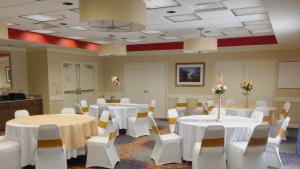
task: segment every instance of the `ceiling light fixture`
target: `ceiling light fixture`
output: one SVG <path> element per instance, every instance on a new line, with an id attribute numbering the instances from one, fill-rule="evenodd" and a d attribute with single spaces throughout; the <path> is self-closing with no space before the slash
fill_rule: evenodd
<path id="1" fill-rule="evenodd" d="M 80 26 L 73 26 L 68 28 L 82 31 L 87 31 L 88 29 L 84 27 Z"/>
<path id="2" fill-rule="evenodd" d="M 184 41 L 184 53 L 201 53 L 212 52 L 217 51 L 217 39 L 215 38 L 206 38 L 202 36 L 202 31 L 205 29 L 203 28 L 199 28 L 200 33 L 200 37 L 199 38 L 189 39 Z"/>
<path id="3" fill-rule="evenodd" d="M 150 34 L 162 34 L 165 32 L 158 30 L 145 30 L 140 32 L 143 32 L 141 33 Z"/>
<path id="4" fill-rule="evenodd" d="M 180 15 L 166 16 L 165 18 L 173 22 L 183 22 L 188 21 L 201 20 L 201 18 L 194 14 L 182 14 L 184 15 Z"/>
<path id="5" fill-rule="evenodd" d="M 179 6 L 181 5 L 177 2 L 173 0 L 144 0 L 146 4 L 146 8 L 149 9 L 156 9 L 161 8 L 174 7 Z"/>
<path id="6" fill-rule="evenodd" d="M 145 40 L 139 39 L 126 39 L 125 41 L 130 43 L 134 43 L 143 42 Z"/>
<path id="7" fill-rule="evenodd" d="M 28 15 L 20 16 L 20 17 L 32 20 L 42 22 L 55 21 L 58 19 L 50 16 L 49 16 L 41 14 L 34 14 L 32 15 Z"/>
<path id="8" fill-rule="evenodd" d="M 32 30 L 32 32 L 44 34 L 50 34 L 54 33 L 54 31 L 41 29 L 36 29 L 38 30 Z"/>
<path id="9" fill-rule="evenodd" d="M 72 39 L 80 40 L 85 39 L 84 37 L 78 36 L 71 36 L 67 38 Z"/>
<path id="10" fill-rule="evenodd" d="M 261 14 L 266 13 L 266 8 L 262 6 L 258 6 L 260 7 L 254 7 L 242 8 L 232 9 L 232 12 L 237 16 L 251 15 L 256 14 Z"/>
<path id="11" fill-rule="evenodd" d="M 168 40 L 176 40 L 181 39 L 179 37 L 175 36 L 165 36 L 161 37 L 161 39 Z"/>
<path id="12" fill-rule="evenodd" d="M 140 31 L 145 29 L 145 3 L 141 0 L 83 0 L 79 0 L 79 5 L 80 21 L 83 23 L 87 23 L 91 28 L 99 30 L 106 32 L 129 32 Z"/>

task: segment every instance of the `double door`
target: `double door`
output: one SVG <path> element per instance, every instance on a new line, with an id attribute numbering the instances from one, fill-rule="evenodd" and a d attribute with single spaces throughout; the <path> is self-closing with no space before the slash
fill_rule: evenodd
<path id="1" fill-rule="evenodd" d="M 64 102 L 64 106 L 68 107 L 72 107 L 75 103 L 79 103 L 82 99 L 86 100 L 91 104 L 95 102 L 96 96 L 95 88 L 96 86 L 96 64 L 88 63 L 78 63 L 66 62 L 64 63 L 63 64 L 63 70 Z"/>
<path id="2" fill-rule="evenodd" d="M 156 100 L 156 105 L 155 112 L 154 116 L 160 118 L 165 118 L 166 104 L 166 79 L 167 65 L 163 63 L 155 63 L 151 64 L 126 64 L 124 68 L 124 95 L 129 98 L 130 98 L 131 102 L 143 104 L 147 103 L 150 104 L 151 100 L 154 99 Z"/>

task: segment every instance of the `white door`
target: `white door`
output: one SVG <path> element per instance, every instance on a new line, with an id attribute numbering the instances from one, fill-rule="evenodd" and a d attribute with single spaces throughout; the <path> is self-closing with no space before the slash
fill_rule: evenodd
<path id="1" fill-rule="evenodd" d="M 125 65 L 124 72 L 124 95 L 129 98 L 132 102 L 137 103 L 145 103 L 150 104 L 151 100 L 154 99 L 156 100 L 156 107 L 154 116 L 156 117 L 165 118 L 166 104 L 166 65 L 158 63 L 156 64 L 129 64 Z"/>
<path id="2" fill-rule="evenodd" d="M 78 89 L 77 69 L 77 64 L 73 63 L 64 63 L 63 66 L 63 78 L 64 96 L 64 106 L 73 106 L 75 102 L 76 104 L 78 101 Z"/>

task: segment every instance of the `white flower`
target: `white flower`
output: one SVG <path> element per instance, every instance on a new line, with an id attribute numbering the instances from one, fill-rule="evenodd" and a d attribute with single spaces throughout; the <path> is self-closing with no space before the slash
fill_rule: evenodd
<path id="1" fill-rule="evenodd" d="M 113 83 L 115 81 L 119 78 L 117 76 L 113 76 L 111 79 Z"/>
<path id="2" fill-rule="evenodd" d="M 228 88 L 225 84 L 223 87 L 226 91 Z"/>

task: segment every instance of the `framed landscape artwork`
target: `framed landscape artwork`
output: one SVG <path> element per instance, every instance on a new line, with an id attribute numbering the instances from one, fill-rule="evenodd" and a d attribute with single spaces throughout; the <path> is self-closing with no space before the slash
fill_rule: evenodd
<path id="1" fill-rule="evenodd" d="M 205 67 L 205 63 L 177 63 L 176 66 L 176 86 L 204 86 L 204 77 Z"/>

